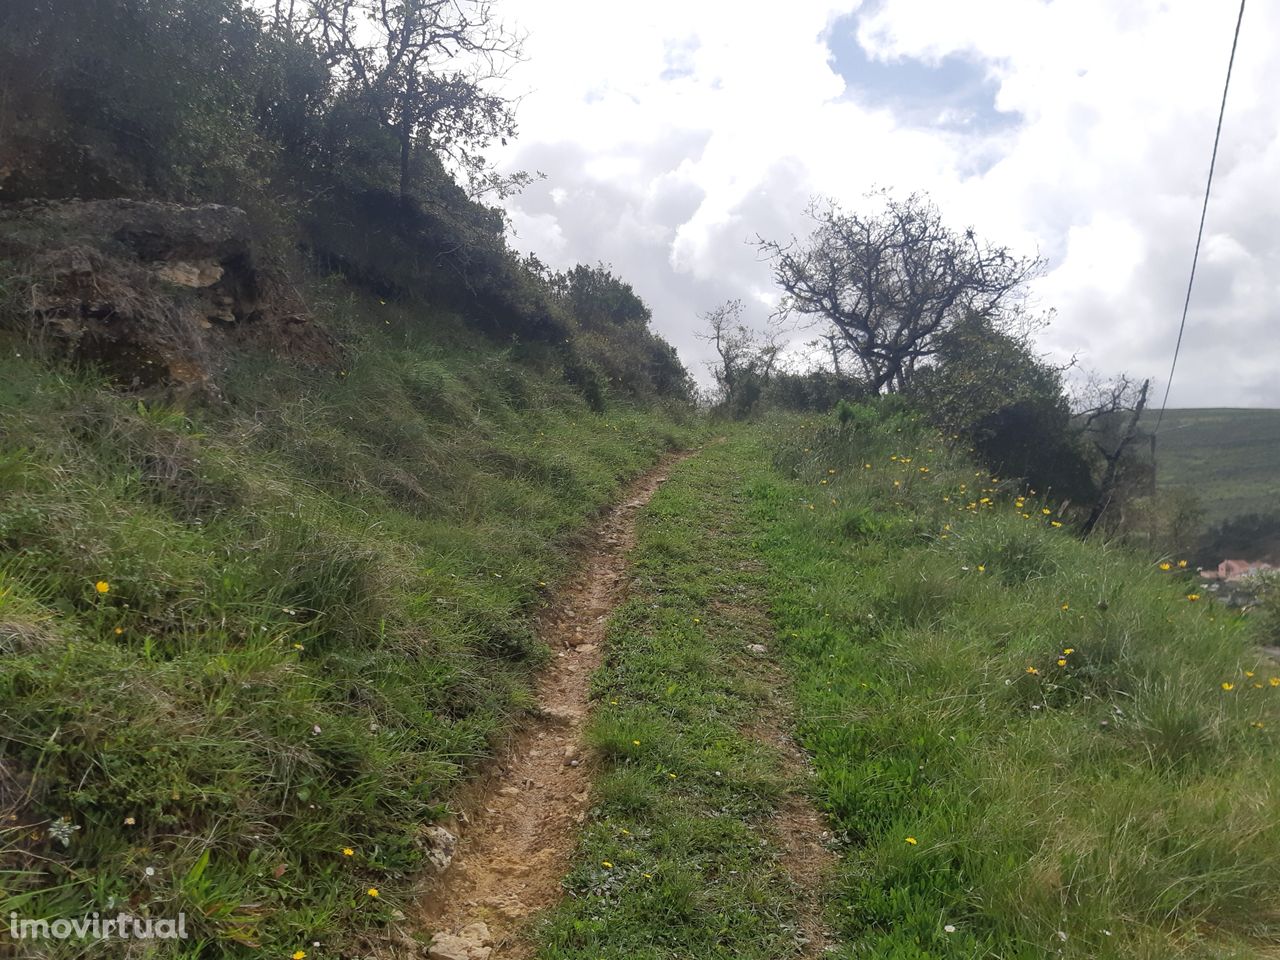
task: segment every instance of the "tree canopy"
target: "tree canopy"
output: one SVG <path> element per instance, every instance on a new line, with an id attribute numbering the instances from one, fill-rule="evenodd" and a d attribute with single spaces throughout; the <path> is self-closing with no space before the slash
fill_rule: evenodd
<path id="1" fill-rule="evenodd" d="M 780 313 L 830 324 L 844 340 L 873 392 L 901 391 L 938 350 L 942 337 L 965 317 L 977 317 L 997 327 L 1025 294 L 1025 285 L 1044 265 L 1040 258 L 1015 256 L 1008 248 L 979 241 L 972 228 L 959 233 L 947 227 L 937 206 L 922 193 L 899 200 L 881 193 L 883 209 L 877 213 L 845 212 L 833 201 L 814 201 L 807 212 L 815 227 L 808 238 L 784 243 L 758 237 L 759 251 L 772 262 L 774 278 L 783 291 Z"/>

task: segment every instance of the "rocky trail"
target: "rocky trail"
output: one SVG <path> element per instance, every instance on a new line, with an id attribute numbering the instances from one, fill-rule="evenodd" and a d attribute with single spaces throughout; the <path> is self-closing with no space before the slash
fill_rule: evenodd
<path id="1" fill-rule="evenodd" d="M 597 527 L 575 573 L 540 616 L 538 631 L 554 653 L 537 686 L 538 709 L 504 756 L 459 802 L 457 822 L 435 830 L 440 860 L 448 863 L 406 918 L 406 927 L 432 936 L 425 953 L 432 960 L 518 960 L 530 954 L 521 934 L 527 918 L 557 901 L 574 846 L 577 828 L 584 821 L 590 795 L 590 761 L 581 743 L 589 708 L 590 677 L 599 665 L 607 619 L 626 591 L 627 553 L 634 543 L 636 517 L 677 463 L 691 454 L 672 454 L 632 486 Z M 405 936 L 403 944 L 417 943 Z"/>

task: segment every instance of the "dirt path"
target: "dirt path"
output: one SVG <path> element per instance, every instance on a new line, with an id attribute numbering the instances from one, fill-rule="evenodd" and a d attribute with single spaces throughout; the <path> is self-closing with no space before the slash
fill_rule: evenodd
<path id="1" fill-rule="evenodd" d="M 670 455 L 629 489 L 598 526 L 573 577 L 557 594 L 539 620 L 539 633 L 555 653 L 538 686 L 539 713 L 527 724 L 503 760 L 460 801 L 460 840 L 452 861 L 406 918 L 408 926 L 429 936 L 439 934 L 427 956 L 466 960 L 518 960 L 530 954 L 520 934 L 528 916 L 553 904 L 559 897 L 579 826 L 585 818 L 591 784 L 590 761 L 582 754 L 581 737 L 588 712 L 590 676 L 601 663 L 601 645 L 608 616 L 623 597 L 626 587 L 627 553 L 634 543 L 636 515 L 664 481 L 674 465 L 690 454 Z"/>

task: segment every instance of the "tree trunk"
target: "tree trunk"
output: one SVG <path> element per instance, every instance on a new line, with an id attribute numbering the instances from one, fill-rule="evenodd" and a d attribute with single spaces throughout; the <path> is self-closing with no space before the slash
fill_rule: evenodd
<path id="1" fill-rule="evenodd" d="M 413 136 L 413 115 L 415 107 L 416 84 L 411 77 L 407 87 L 404 99 L 401 105 L 401 113 L 398 134 L 400 149 L 400 171 L 399 194 L 402 199 L 408 198 L 410 190 L 410 168 L 412 156 Z"/>
<path id="2" fill-rule="evenodd" d="M 1144 381 L 1137 401 L 1118 444 L 1112 453 L 1104 455 L 1107 463 L 1097 499 L 1082 529 L 1082 537 L 1088 537 L 1097 525 L 1113 498 L 1118 477 L 1119 467 L 1125 451 L 1136 439 L 1138 422 L 1146 404 L 1149 383 L 1149 379 Z"/>

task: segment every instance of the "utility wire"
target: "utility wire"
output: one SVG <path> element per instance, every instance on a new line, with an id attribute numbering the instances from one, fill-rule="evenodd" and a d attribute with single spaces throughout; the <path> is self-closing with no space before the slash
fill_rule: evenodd
<path id="1" fill-rule="evenodd" d="M 1156 425 L 1152 433 L 1153 440 L 1159 429 L 1164 415 L 1185 329 L 1196 268 L 1205 224 L 1210 193 L 1225 111 L 1231 75 L 1237 48 L 1246 0 L 1241 0 L 1228 66 L 1214 142 L 1189 280 L 1177 340 L 1164 395 Z"/>

